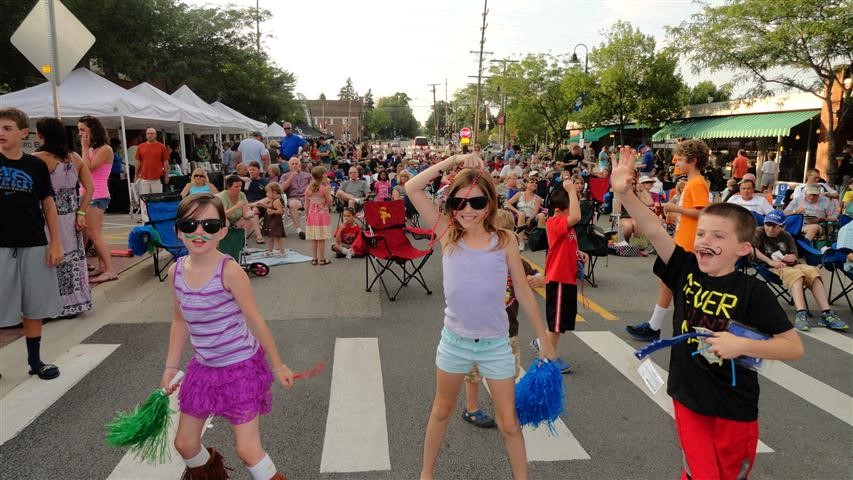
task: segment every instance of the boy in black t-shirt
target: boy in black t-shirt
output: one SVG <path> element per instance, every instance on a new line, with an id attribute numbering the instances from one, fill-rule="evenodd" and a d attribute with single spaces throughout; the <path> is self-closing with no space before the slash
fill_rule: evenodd
<path id="1" fill-rule="evenodd" d="M 611 176 L 613 191 L 654 245 L 659 257 L 653 270 L 674 293 L 673 334 L 693 332 L 695 326 L 714 331 L 713 337 L 705 338 L 710 355 L 693 355 L 698 349 L 699 341 L 694 339 L 672 346 L 667 392 L 673 399 L 676 424 L 684 461 L 682 478 L 746 479 L 753 465 L 758 439 L 757 419 L 759 390 L 757 372 L 731 361 L 742 356 L 782 360 L 798 359 L 803 355 L 803 347 L 799 337 L 776 300 L 765 284 L 759 280 L 735 270 L 736 260 L 752 251 L 751 241 L 755 231 L 755 222 L 749 210 L 734 204 L 715 204 L 705 208 L 699 217 L 693 255 L 675 245 L 656 217 L 631 190 L 629 181 L 633 180 L 635 151 L 628 148 L 621 150 L 620 159 Z M 726 329 L 736 321 L 768 336 L 768 340 L 755 340 L 731 334 Z"/>
<path id="2" fill-rule="evenodd" d="M 59 235 L 57 214 L 49 172 L 45 163 L 36 157 L 22 152 L 21 144 L 28 135 L 29 120 L 24 112 L 13 108 L 1 108 L 0 113 L 0 309 L 0 327 L 14 326 L 21 322 L 22 316 L 30 369 L 29 374 L 46 380 L 59 377 L 59 367 L 41 362 L 40 351 L 42 319 L 59 315 L 62 306 L 55 267 L 61 262 L 63 255 Z M 45 223 L 50 236 L 49 244 L 45 232 Z"/>

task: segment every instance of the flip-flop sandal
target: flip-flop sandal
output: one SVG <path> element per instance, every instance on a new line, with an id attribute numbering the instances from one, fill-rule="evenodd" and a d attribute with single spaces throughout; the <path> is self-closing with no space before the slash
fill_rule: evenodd
<path id="1" fill-rule="evenodd" d="M 93 277 L 89 279 L 90 283 L 98 284 L 116 280 L 119 278 L 118 275 L 108 275 L 102 272 L 99 276 Z"/>
<path id="2" fill-rule="evenodd" d="M 316 259 L 312 259 L 311 261 L 311 265 L 316 265 L 314 266 L 318 265 L 318 260 Z"/>
<path id="3" fill-rule="evenodd" d="M 103 274 L 104 273 L 102 270 L 98 270 L 95 268 L 94 268 L 88 272 L 88 275 L 90 278 L 99 276 Z"/>
<path id="4" fill-rule="evenodd" d="M 333 262 L 327 259 L 324 259 L 319 261 L 319 265 L 323 266 L 328 265 Z"/>
<path id="5" fill-rule="evenodd" d="M 40 379 L 45 380 L 50 380 L 56 378 L 61 374 L 57 366 L 52 364 L 44 364 L 37 370 L 30 370 L 28 375 L 37 375 Z"/>

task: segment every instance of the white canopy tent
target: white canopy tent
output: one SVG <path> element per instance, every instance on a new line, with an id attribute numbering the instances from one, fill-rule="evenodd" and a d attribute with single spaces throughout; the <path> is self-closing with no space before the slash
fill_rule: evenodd
<path id="1" fill-rule="evenodd" d="M 235 118 L 229 115 L 225 115 L 212 107 L 199 97 L 187 86 L 183 85 L 170 95 L 171 97 L 181 101 L 194 107 L 204 113 L 209 117 L 219 119 L 220 133 L 244 133 L 252 130 L 247 125 Z"/>
<path id="2" fill-rule="evenodd" d="M 149 100 L 155 104 L 174 107 L 178 109 L 178 118 L 177 129 L 179 136 L 181 150 L 182 164 L 185 172 L 188 167 L 188 162 L 184 135 L 186 130 L 192 133 L 218 133 L 221 119 L 209 115 L 195 107 L 167 94 L 146 82 L 129 89 L 133 92 Z"/>
<path id="3" fill-rule="evenodd" d="M 265 123 L 254 120 L 244 115 L 238 111 L 218 101 L 217 101 L 210 104 L 211 107 L 222 113 L 230 116 L 238 120 L 248 126 L 248 130 L 253 131 L 258 131 L 263 132 L 267 127 Z"/>
<path id="4" fill-rule="evenodd" d="M 178 108 L 163 104 L 155 104 L 148 99 L 127 90 L 84 68 L 79 68 L 70 73 L 59 86 L 59 110 L 64 124 L 74 124 L 79 117 L 89 115 L 96 117 L 108 128 L 120 128 L 125 161 L 125 173 L 130 180 L 126 128 L 144 128 L 152 126 L 175 126 L 179 120 Z M 32 87 L 0 96 L 0 106 L 17 108 L 27 113 L 33 123 L 39 117 L 54 117 L 52 88 L 49 81 Z M 133 197 L 129 180 L 128 182 L 129 196 Z"/>
<path id="5" fill-rule="evenodd" d="M 282 126 L 274 122 L 268 126 L 265 130 L 263 136 L 266 138 L 274 138 L 279 139 L 287 135 Z"/>

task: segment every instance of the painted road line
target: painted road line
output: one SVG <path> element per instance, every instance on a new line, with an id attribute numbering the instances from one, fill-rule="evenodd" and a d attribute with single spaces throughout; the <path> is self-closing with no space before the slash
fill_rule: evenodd
<path id="1" fill-rule="evenodd" d="M 815 328 L 807 332 L 798 332 L 802 335 L 808 336 L 836 348 L 841 350 L 846 353 L 853 355 L 853 338 L 830 330 L 825 328 Z"/>
<path id="2" fill-rule="evenodd" d="M 853 426 L 853 398 L 822 382 L 780 361 L 775 361 L 758 371 L 761 375 L 808 402 L 850 425 Z"/>
<path id="3" fill-rule="evenodd" d="M 118 348 L 119 344 L 82 344 L 74 346 L 55 361 L 62 372 L 58 378 L 45 382 L 33 376 L 21 383 L 0 400 L 0 445 L 13 438 L 87 375 Z"/>
<path id="4" fill-rule="evenodd" d="M 173 441 L 176 433 L 180 414 L 178 410 L 178 390 L 170 396 L 170 408 L 174 411 L 168 433 L 169 445 L 169 459 L 166 463 L 155 465 L 145 462 L 141 462 L 130 452 L 125 454 L 106 480 L 170 480 L 180 478 L 185 468 L 185 464 L 181 456 L 175 449 Z M 202 430 L 202 437 L 209 427 L 210 429 L 211 419 L 210 417 L 205 421 L 205 426 Z M 220 420 L 223 427 L 229 424 L 224 420 Z"/>
<path id="5" fill-rule="evenodd" d="M 583 448 L 567 427 L 562 418 L 558 418 L 554 425 L 557 434 L 553 436 L 545 425 L 536 428 L 526 427 L 522 428 L 526 451 L 527 461 L 558 461 L 591 459 L 589 455 Z M 526 372 L 522 367 L 516 384 Z M 487 380 L 483 379 L 483 383 L 486 389 L 490 393 Z"/>
<path id="6" fill-rule="evenodd" d="M 383 383 L 377 338 L 336 338 L 328 412 L 320 469 L 320 473 L 335 472 L 353 472 L 390 470 L 390 459 Z"/>
<path id="7" fill-rule="evenodd" d="M 672 399 L 667 394 L 665 388 L 661 388 L 656 394 L 652 394 L 648 389 L 637 371 L 640 362 L 633 356 L 634 348 L 611 332 L 602 332 L 598 331 L 580 332 L 575 331 L 575 335 L 599 354 L 669 415 L 674 418 Z M 759 440 L 757 448 L 758 453 L 774 452 L 771 448 Z M 665 383 L 668 377 L 668 372 L 656 364 L 652 362 Z"/>
<path id="8" fill-rule="evenodd" d="M 585 308 L 592 310 L 603 318 L 610 321 L 618 320 L 618 317 L 607 310 L 578 291 L 578 303 Z M 536 263 L 526 257 L 524 257 L 534 268 L 536 270 L 543 275 L 545 274 L 544 269 Z M 545 288 L 539 288 L 534 290 L 543 298 L 545 298 Z"/>

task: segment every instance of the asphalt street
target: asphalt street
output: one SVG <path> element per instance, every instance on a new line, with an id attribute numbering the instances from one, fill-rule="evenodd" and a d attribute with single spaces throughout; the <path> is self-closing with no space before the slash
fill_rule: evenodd
<path id="1" fill-rule="evenodd" d="M 424 431 L 434 391 L 434 357 L 442 322 L 443 302 L 440 259 L 436 256 L 428 261 L 424 274 L 434 293 L 428 296 L 418 284 L 409 285 L 393 303 L 376 289 L 364 292 L 365 260 L 334 259 L 332 265 L 293 264 L 273 267 L 268 277 L 251 279 L 255 295 L 286 362 L 296 371 L 324 361 L 326 370 L 286 391 L 274 385 L 272 413 L 261 420 L 262 442 L 274 461 L 292 479 L 416 479 L 420 469 Z M 179 478 L 174 465 L 152 470 L 116 470 L 127 453 L 104 445 L 104 426 L 114 414 L 144 399 L 158 385 L 166 352 L 172 307 L 170 280 L 157 282 L 149 259 L 125 273 L 119 281 L 95 288 L 95 310 L 77 319 L 48 323 L 44 336 L 46 360 L 67 359 L 59 364 L 70 385 L 56 387 L 25 375 L 23 339 L 0 348 L 2 435 L 0 473 L 2 479 L 32 479 Z M 561 420 L 568 429 L 559 437 L 537 444 L 539 453 L 563 459 L 530 462 L 531 479 L 670 479 L 679 476 L 681 459 L 672 418 L 664 407 L 668 402 L 635 383 L 639 362 L 622 351 L 642 346 L 624 333 L 624 326 L 646 320 L 656 298 L 657 282 L 651 272 L 653 258 L 606 258 L 597 267 L 598 288 L 585 287 L 582 294 L 592 302 L 579 302 L 578 332 L 564 335 L 557 352 L 576 365 L 576 373 L 565 377 L 568 407 Z M 807 355 L 801 361 L 773 364 L 761 382 L 760 438 L 771 452 L 759 453 L 751 479 L 849 479 L 853 464 L 853 339 L 847 334 L 817 330 L 803 337 Z M 484 479 L 509 478 L 511 473 L 497 429 L 478 429 L 462 421 L 457 412 L 450 425 L 437 468 L 437 478 Z M 250 479 L 234 452 L 233 436 L 226 421 L 215 417 L 204 434 L 204 443 L 223 451 L 236 479 Z M 534 358 L 527 344 L 534 336 L 526 319 L 521 319 L 520 342 L 526 365 Z M 569 437 L 577 441 L 568 460 L 555 445 Z M 286 247 L 309 254 L 309 244 L 290 235 Z M 665 349 L 651 356 L 663 374 L 669 363 Z M 844 320 L 853 323 L 853 314 L 839 301 L 835 306 Z M 341 459 L 364 463 L 370 471 L 349 470 Z M 481 408 L 493 411 L 487 391 L 480 389 Z M 525 252 L 526 258 L 544 266 L 543 252 Z"/>

